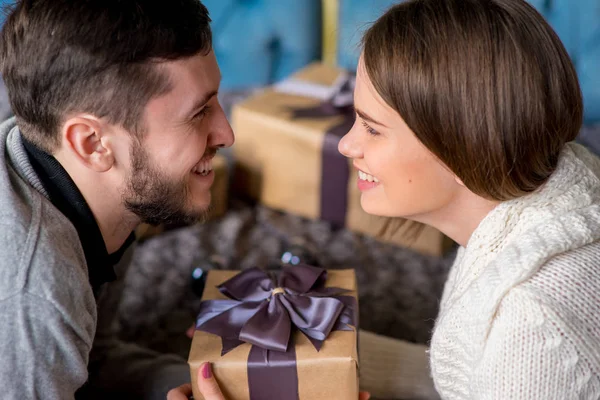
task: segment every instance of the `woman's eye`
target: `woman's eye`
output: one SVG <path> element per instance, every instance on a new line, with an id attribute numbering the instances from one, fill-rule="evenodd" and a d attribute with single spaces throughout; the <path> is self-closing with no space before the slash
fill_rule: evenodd
<path id="1" fill-rule="evenodd" d="M 362 119 L 362 124 L 367 132 L 372 135 L 378 135 L 379 133 L 369 125 L 363 120 Z"/>

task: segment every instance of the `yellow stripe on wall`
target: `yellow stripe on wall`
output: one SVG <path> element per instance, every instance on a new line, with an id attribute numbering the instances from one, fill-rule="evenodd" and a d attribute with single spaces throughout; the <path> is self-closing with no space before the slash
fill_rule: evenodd
<path id="1" fill-rule="evenodd" d="M 323 14 L 323 40 L 322 45 L 323 51 L 322 58 L 324 63 L 332 66 L 336 65 L 337 51 L 338 21 L 338 0 L 322 0 Z"/>

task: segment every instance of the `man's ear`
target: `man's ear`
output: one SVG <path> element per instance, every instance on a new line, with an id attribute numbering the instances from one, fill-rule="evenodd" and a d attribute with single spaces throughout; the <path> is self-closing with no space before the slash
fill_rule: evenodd
<path id="1" fill-rule="evenodd" d="M 108 134 L 108 126 L 94 116 L 77 116 L 69 119 L 63 124 L 62 132 L 63 147 L 64 151 L 69 152 L 78 160 L 87 167 L 97 172 L 104 172 L 109 170 L 113 165 L 115 161 L 113 152 L 109 145 Z"/>

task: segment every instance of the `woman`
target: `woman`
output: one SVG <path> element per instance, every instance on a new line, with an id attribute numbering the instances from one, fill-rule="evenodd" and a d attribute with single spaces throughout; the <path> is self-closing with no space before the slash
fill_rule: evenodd
<path id="1" fill-rule="evenodd" d="M 572 143 L 582 124 L 582 99 L 575 71 L 561 42 L 543 18 L 523 0 L 413 0 L 393 7 L 365 33 L 355 92 L 356 124 L 340 143 L 340 152 L 352 159 L 360 174 L 361 204 L 366 213 L 404 218 L 436 227 L 461 245 L 444 290 L 427 360 L 424 348 L 370 334 L 361 334 L 361 385 L 379 397 L 433 397 L 428 381 L 428 364 L 438 395 L 445 399 L 600 399 L 600 161 L 585 149 Z M 200 377 L 200 386 L 207 389 L 209 381 Z M 209 400 L 223 397 L 206 395 Z"/>

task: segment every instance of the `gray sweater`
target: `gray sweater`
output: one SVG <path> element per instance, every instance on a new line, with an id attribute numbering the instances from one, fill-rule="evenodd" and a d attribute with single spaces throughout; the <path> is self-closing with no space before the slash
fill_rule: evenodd
<path id="1" fill-rule="evenodd" d="M 0 125 L 0 237 L 0 386 L 2 399 L 55 399 L 92 398 L 164 399 L 168 389 L 189 381 L 189 370 L 184 360 L 176 356 L 163 355 L 118 341 L 113 333 L 115 304 L 106 304 L 114 295 L 108 296 L 108 291 L 119 290 L 122 285 L 121 279 L 105 286 L 96 299 L 89 281 L 84 253 L 76 230 L 70 221 L 50 201 L 26 154 L 18 127 L 12 118 Z M 123 278 L 127 256 L 115 269 L 118 277 Z"/>

